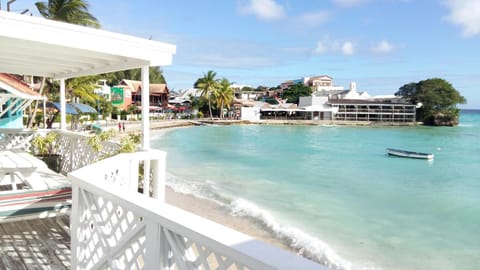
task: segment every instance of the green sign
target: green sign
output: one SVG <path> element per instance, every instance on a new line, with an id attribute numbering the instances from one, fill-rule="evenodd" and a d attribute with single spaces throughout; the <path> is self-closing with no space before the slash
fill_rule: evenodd
<path id="1" fill-rule="evenodd" d="M 111 97 L 112 105 L 116 106 L 120 106 L 124 105 L 124 89 L 121 87 L 112 87 L 111 90 Z"/>

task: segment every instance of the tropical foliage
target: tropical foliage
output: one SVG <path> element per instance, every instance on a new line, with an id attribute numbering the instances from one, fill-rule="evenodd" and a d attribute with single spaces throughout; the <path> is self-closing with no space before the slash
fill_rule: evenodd
<path id="1" fill-rule="evenodd" d="M 216 72 L 210 70 L 195 82 L 194 87 L 201 90 L 201 97 L 194 102 L 194 105 L 201 109 L 206 98 L 208 102 L 208 107 L 211 118 L 213 119 L 212 108 L 214 106 L 217 110 L 220 118 L 224 119 L 224 109 L 229 110 L 233 102 L 234 98 L 234 92 L 231 87 L 231 83 L 226 78 L 216 79 Z"/>
<path id="2" fill-rule="evenodd" d="M 48 19 L 70 23 L 79 25 L 88 26 L 96 28 L 100 28 L 100 25 L 96 18 L 88 12 L 88 2 L 81 0 L 50 0 L 47 2 L 36 2 L 35 4 L 39 12 L 43 17 Z"/>
<path id="3" fill-rule="evenodd" d="M 300 84 L 296 84 L 292 85 L 283 92 L 282 97 L 282 98 L 288 100 L 286 101 L 290 103 L 294 103 L 298 104 L 299 100 L 300 97 L 305 96 L 309 96 L 312 94 L 313 90 L 309 87 L 299 83 Z"/>
<path id="4" fill-rule="evenodd" d="M 106 79 L 109 85 L 117 85 L 124 79 L 137 80 L 141 80 L 141 69 L 133 69 L 129 70 L 121 71 L 104 74 L 101 76 Z M 163 75 L 163 72 L 160 67 L 150 67 L 149 72 L 149 79 L 150 83 L 166 84 L 166 81 Z"/>
<path id="5" fill-rule="evenodd" d="M 230 88 L 231 84 L 226 78 L 222 78 L 219 82 L 218 87 L 214 93 L 214 94 L 217 104 L 220 104 L 220 118 L 223 119 L 224 117 L 224 107 L 226 106 L 227 109 L 230 109 L 230 105 L 231 105 L 233 101 L 234 93 L 231 87 Z"/>
<path id="6" fill-rule="evenodd" d="M 439 78 L 433 78 L 431 79 L 423 80 L 417 83 L 411 82 L 400 87 L 398 92 L 395 93 L 396 96 L 401 96 L 409 100 L 412 104 L 419 105 L 417 112 L 417 120 L 429 125 L 450 125 L 448 126 L 458 125 L 459 114 L 459 110 L 455 105 L 465 103 L 466 99 L 446 80 Z"/>
<path id="7" fill-rule="evenodd" d="M 209 111 L 211 119 L 213 119 L 212 108 L 211 99 L 213 98 L 211 97 L 215 95 L 215 92 L 218 87 L 218 82 L 216 78 L 216 72 L 210 70 L 201 78 L 200 78 L 195 82 L 194 87 L 202 90 L 201 95 L 202 96 L 206 96 L 208 99 Z"/>

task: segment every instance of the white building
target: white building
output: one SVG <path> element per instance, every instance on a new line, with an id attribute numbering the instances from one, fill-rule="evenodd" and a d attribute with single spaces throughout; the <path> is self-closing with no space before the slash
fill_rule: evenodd
<path id="1" fill-rule="evenodd" d="M 94 91 L 95 94 L 102 96 L 108 101 L 111 101 L 111 87 L 106 84 L 106 81 L 108 80 L 99 80 Z"/>

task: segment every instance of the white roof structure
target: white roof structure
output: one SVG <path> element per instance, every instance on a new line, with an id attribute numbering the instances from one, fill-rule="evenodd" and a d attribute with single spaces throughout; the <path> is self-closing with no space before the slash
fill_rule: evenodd
<path id="1" fill-rule="evenodd" d="M 29 16 L 0 11 L 0 72 L 47 77 L 60 81 L 60 95 L 62 108 L 65 108 L 65 79 L 136 68 L 142 68 L 142 88 L 147 90 L 141 95 L 148 96 L 149 87 L 148 66 L 161 66 L 170 65 L 177 46 L 169 44 L 121 34 Z M 148 142 L 149 136 L 148 99 L 145 99 L 142 121 L 144 137 L 143 142 L 143 148 L 149 148 Z M 66 129 L 66 122 L 65 109 L 62 109 L 61 128 Z"/>
<path id="2" fill-rule="evenodd" d="M 174 45 L 159 42 L 86 27 L 59 22 L 36 17 L 0 11 L 0 72 L 50 77 L 56 79 L 62 79 L 136 68 L 146 65 L 153 66 L 160 66 L 172 64 L 172 56 L 177 51 Z"/>

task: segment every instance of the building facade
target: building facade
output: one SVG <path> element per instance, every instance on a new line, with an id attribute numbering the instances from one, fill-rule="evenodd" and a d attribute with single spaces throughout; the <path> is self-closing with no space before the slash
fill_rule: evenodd
<path id="1" fill-rule="evenodd" d="M 4 73 L 0 73 L 0 128 L 23 128 L 23 115 L 24 109 L 28 107 L 34 100 L 45 100 L 43 96 L 33 90 L 19 78 L 13 75 Z"/>
<path id="2" fill-rule="evenodd" d="M 119 85 L 112 87 L 111 96 L 112 104 L 120 110 L 126 110 L 128 106 L 132 105 L 140 106 L 142 98 L 141 91 L 142 90 L 141 81 L 129 80 L 125 79 L 121 81 Z M 149 100 L 151 107 L 165 108 L 168 106 L 169 90 L 166 84 L 150 84 L 149 95 Z"/>

